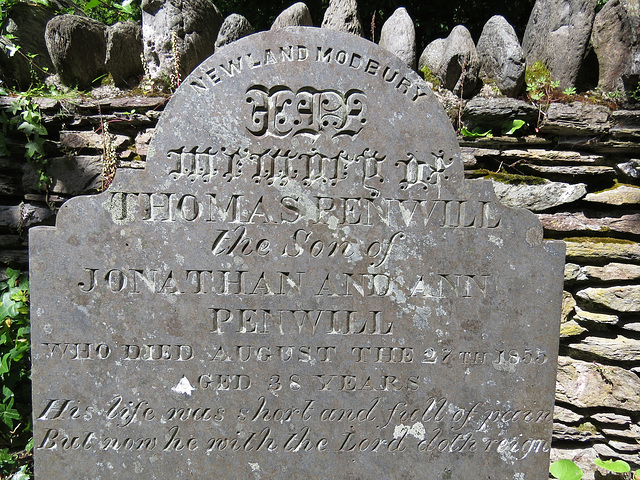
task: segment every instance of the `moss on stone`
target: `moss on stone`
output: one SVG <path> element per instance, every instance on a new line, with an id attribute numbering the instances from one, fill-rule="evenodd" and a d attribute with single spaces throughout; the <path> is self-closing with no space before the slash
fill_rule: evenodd
<path id="1" fill-rule="evenodd" d="M 501 172 L 492 172 L 486 169 L 478 169 L 472 172 L 475 177 L 481 177 L 494 180 L 503 183 L 513 185 L 527 184 L 530 185 L 538 185 L 543 184 L 546 182 L 544 178 L 533 176 L 512 174 Z"/>
<path id="2" fill-rule="evenodd" d="M 622 183 L 615 182 L 614 185 L 606 189 L 601 190 L 594 192 L 593 193 L 593 194 L 597 194 L 618 189 L 618 188 L 623 187 L 635 188 L 640 189 L 640 186 L 630 184 Z"/>
<path id="3" fill-rule="evenodd" d="M 437 78 L 430 68 L 426 65 L 420 70 L 423 74 L 425 81 L 429 82 L 432 84 L 434 89 L 436 89 L 440 87 L 441 83 L 440 79 Z"/>
<path id="4" fill-rule="evenodd" d="M 608 244 L 606 243 L 615 244 L 621 244 L 632 245 L 636 243 L 636 242 L 630 240 L 614 238 L 610 237 L 567 237 L 563 239 L 566 242 L 586 243 L 599 244 Z"/>
<path id="5" fill-rule="evenodd" d="M 576 429 L 577 430 L 581 432 L 598 433 L 597 429 L 593 424 L 589 422 L 585 422 L 577 426 Z"/>

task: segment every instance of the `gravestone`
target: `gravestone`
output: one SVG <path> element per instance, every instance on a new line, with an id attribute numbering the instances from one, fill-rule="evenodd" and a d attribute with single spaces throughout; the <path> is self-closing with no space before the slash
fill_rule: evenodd
<path id="1" fill-rule="evenodd" d="M 32 228 L 30 240 L 33 340 L 34 438 L 36 478 L 66 478 L 372 479 L 546 479 L 552 425 L 564 249 L 561 242 L 543 242 L 541 225 L 533 213 L 500 205 L 487 180 L 465 181 L 459 147 L 447 116 L 423 80 L 396 57 L 364 39 L 340 32 L 295 27 L 246 37 L 220 50 L 192 72 L 173 96 L 157 126 L 144 171 L 120 171 L 108 191 L 92 197 L 72 198 L 60 209 L 56 227 Z"/>

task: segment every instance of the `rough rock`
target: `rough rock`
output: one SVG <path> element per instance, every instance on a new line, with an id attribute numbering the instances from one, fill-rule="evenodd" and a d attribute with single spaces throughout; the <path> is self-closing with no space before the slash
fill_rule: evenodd
<path id="1" fill-rule="evenodd" d="M 306 4 L 302 2 L 298 2 L 281 12 L 275 20 L 271 27 L 271 30 L 282 28 L 289 26 L 313 26 L 313 21 L 309 10 Z"/>
<path id="2" fill-rule="evenodd" d="M 607 238 L 605 237 L 569 237 L 564 239 L 567 247 L 566 254 L 568 259 L 574 259 L 590 261 L 597 260 L 601 261 L 606 260 L 640 261 L 640 244 L 631 241 Z"/>
<path id="3" fill-rule="evenodd" d="M 215 48 L 216 50 L 221 47 L 248 35 L 254 33 L 254 28 L 244 16 L 237 14 L 231 14 L 225 18 L 220 28 L 215 44 Z"/>
<path id="4" fill-rule="evenodd" d="M 562 89 L 575 85 L 590 38 L 596 7 L 597 0 L 536 0 L 523 37 L 523 48 L 528 66 L 540 60 L 549 68 L 551 77 L 559 82 Z"/>
<path id="5" fill-rule="evenodd" d="M 619 317 L 616 315 L 592 312 L 584 310 L 576 305 L 574 319 L 578 321 L 595 322 L 593 323 L 616 325 L 619 321 Z"/>
<path id="6" fill-rule="evenodd" d="M 400 58 L 411 68 L 416 69 L 416 40 L 414 23 L 405 8 L 402 7 L 397 9 L 385 22 L 381 30 L 379 45 Z"/>
<path id="7" fill-rule="evenodd" d="M 554 423 L 553 428 L 553 436 L 554 440 L 584 442 L 596 440 L 604 440 L 605 437 L 599 433 L 595 426 L 586 421 L 585 423 L 578 426 L 571 426 L 560 423 Z"/>
<path id="8" fill-rule="evenodd" d="M 103 166 L 101 156 L 94 156 L 76 155 L 50 159 L 47 168 L 47 172 L 52 179 L 52 184 L 49 190 L 52 193 L 68 195 L 78 195 L 98 192 L 101 187 Z M 37 185 L 39 177 L 39 173 L 29 165 L 25 169 L 23 180 L 24 187 L 33 191 L 37 190 Z"/>
<path id="9" fill-rule="evenodd" d="M 587 194 L 584 199 L 585 201 L 613 205 L 629 205 L 640 204 L 640 187 L 631 185 L 620 184 L 616 184 L 613 188 L 599 192 Z"/>
<path id="10" fill-rule="evenodd" d="M 60 131 L 60 141 L 62 146 L 69 149 L 75 149 L 77 150 L 86 148 L 103 150 L 104 144 L 104 137 L 102 134 L 91 131 Z M 112 135 L 112 143 L 116 150 L 126 147 L 132 143 L 131 138 L 124 135 Z"/>
<path id="11" fill-rule="evenodd" d="M 584 212 L 564 212 L 552 214 L 539 214 L 538 216 L 545 229 L 552 231 L 561 231 L 565 232 L 574 231 L 578 231 L 607 232 L 611 231 L 627 233 L 638 233 L 640 230 L 640 213 L 625 215 L 614 217 L 607 216 L 607 212 L 589 212 L 588 218 Z"/>
<path id="12" fill-rule="evenodd" d="M 590 287 L 577 292 L 578 297 L 591 303 L 603 306 L 619 312 L 640 312 L 640 285 L 625 285 L 627 286 L 604 287 Z"/>
<path id="13" fill-rule="evenodd" d="M 621 173 L 628 177 L 635 179 L 640 178 L 640 159 L 632 159 L 629 161 L 616 164 L 616 169 Z"/>
<path id="14" fill-rule="evenodd" d="M 575 177 L 578 176 L 589 176 L 593 177 L 594 175 L 615 177 L 616 173 L 615 169 L 609 166 L 597 165 L 576 166 L 572 165 L 568 166 L 564 166 L 532 165 L 527 163 L 526 165 L 537 172 L 553 175 L 562 175 Z"/>
<path id="15" fill-rule="evenodd" d="M 579 276 L 581 272 L 581 266 L 576 264 L 570 263 L 566 263 L 564 270 L 564 278 L 565 282 L 570 282 L 579 280 L 583 280 Z"/>
<path id="16" fill-rule="evenodd" d="M 34 225 L 42 224 L 54 217 L 54 213 L 50 208 L 26 202 L 17 206 L 0 206 L 0 227 L 4 227 L 16 230 L 26 229 Z"/>
<path id="17" fill-rule="evenodd" d="M 11 6 L 6 13 L 1 32 L 2 36 L 0 40 L 0 78 L 6 86 L 15 87 L 26 91 L 34 80 L 41 81 L 48 75 L 55 73 L 48 52 L 44 36 L 47 23 L 55 14 L 54 9 L 41 4 L 18 3 Z M 8 47 L 13 45 L 21 47 L 19 51 L 11 56 L 8 52 Z M 31 54 L 36 56 L 32 60 L 36 67 L 32 68 L 31 62 L 22 54 Z M 6 35 L 12 35 L 16 38 L 9 40 Z"/>
<path id="18" fill-rule="evenodd" d="M 573 135 L 603 134 L 607 133 L 610 127 L 610 110 L 607 106 L 589 104 L 580 102 L 574 102 L 570 104 L 558 103 L 552 103 L 549 107 L 546 115 L 540 127 L 540 132 L 544 134 Z"/>
<path id="19" fill-rule="evenodd" d="M 325 12 L 322 24 L 322 28 L 342 31 L 362 36 L 363 30 L 356 0 L 330 0 L 328 8 Z"/>
<path id="20" fill-rule="evenodd" d="M 586 337 L 581 342 L 570 344 L 568 347 L 603 358 L 616 361 L 635 362 L 640 361 L 640 340 L 636 340 L 618 335 L 616 338 L 594 337 Z"/>
<path id="21" fill-rule="evenodd" d="M 612 449 L 612 448 L 605 444 L 595 443 L 592 448 L 596 451 L 599 456 L 623 460 L 632 464 L 636 465 L 638 462 L 638 458 L 637 454 L 624 454 Z M 595 478 L 599 479 L 605 479 L 601 476 Z M 618 475 L 617 478 L 621 478 Z"/>
<path id="22" fill-rule="evenodd" d="M 622 76 L 633 60 L 633 56 L 640 51 L 640 6 L 636 0 L 609 0 L 595 17 L 591 37 L 591 43 L 598 59 L 599 71 L 598 87 L 606 91 L 622 90 L 624 86 Z"/>
<path id="23" fill-rule="evenodd" d="M 567 338 L 580 335 L 586 331 L 587 329 L 574 320 L 570 320 L 562 323 L 560 327 L 560 338 Z"/>
<path id="24" fill-rule="evenodd" d="M 625 452 L 640 452 L 640 443 L 637 441 L 638 437 L 636 433 L 636 437 L 632 437 L 631 441 L 630 443 L 613 440 L 611 440 L 607 443 L 614 449 L 619 450 Z"/>
<path id="25" fill-rule="evenodd" d="M 523 101 L 508 97 L 484 98 L 477 96 L 467 102 L 464 108 L 462 115 L 462 120 L 474 125 L 480 125 L 493 128 L 500 127 L 506 120 L 519 119 L 524 120 L 528 123 L 535 124 L 538 116 L 538 110 L 532 105 Z"/>
<path id="26" fill-rule="evenodd" d="M 597 413 L 590 416 L 591 419 L 597 421 L 597 422 L 613 424 L 625 426 L 631 424 L 632 420 L 629 416 L 612 413 Z"/>
<path id="27" fill-rule="evenodd" d="M 142 31 L 145 61 L 149 69 L 149 76 L 154 81 L 165 82 L 175 76 L 178 69 L 181 80 L 185 78 L 193 69 L 214 52 L 216 39 L 222 20 L 222 16 L 216 6 L 209 0 L 142 0 Z"/>
<path id="28" fill-rule="evenodd" d="M 509 206 L 526 208 L 535 212 L 545 210 L 560 205 L 573 202 L 583 197 L 586 193 L 586 187 L 583 183 L 572 184 L 548 181 L 542 184 L 537 184 L 530 185 L 526 184 L 512 185 L 498 181 L 492 180 L 495 192 L 498 197 L 505 204 Z"/>
<path id="29" fill-rule="evenodd" d="M 554 413 L 553 417 L 554 421 L 559 421 L 565 423 L 576 423 L 581 421 L 585 417 L 567 408 L 556 405 L 554 407 Z"/>
<path id="30" fill-rule="evenodd" d="M 418 66 L 421 71 L 426 66 L 442 82 L 442 86 L 455 94 L 459 94 L 462 88 L 463 97 L 468 98 L 476 91 L 480 66 L 478 54 L 469 30 L 461 25 L 454 27 L 447 39 L 436 39 L 426 47 L 420 57 Z"/>
<path id="31" fill-rule="evenodd" d="M 493 82 L 505 95 L 516 96 L 521 92 L 524 85 L 525 63 L 524 53 L 514 29 L 503 16 L 495 15 L 488 20 L 484 27 L 476 47 L 480 63 L 479 77 L 486 83 Z"/>
<path id="32" fill-rule="evenodd" d="M 602 281 L 627 281 L 640 279 L 640 265 L 617 263 L 614 262 L 601 267 L 597 266 L 585 266 L 580 269 L 580 274 L 578 278 L 580 280 L 594 279 Z"/>
<path id="33" fill-rule="evenodd" d="M 112 75 L 115 85 L 121 88 L 130 88 L 138 83 L 139 78 L 144 74 L 144 70 L 141 57 L 143 52 L 142 29 L 140 25 L 136 23 L 128 21 L 129 22 L 119 22 L 107 28 L 107 41 L 106 48 L 105 65 L 109 73 Z"/>
<path id="34" fill-rule="evenodd" d="M 640 425 L 631 424 L 625 429 L 602 428 L 602 432 L 608 435 L 628 438 L 633 439 L 640 439 Z M 640 450 L 640 444 L 637 445 L 638 450 Z"/>
<path id="35" fill-rule="evenodd" d="M 578 408 L 593 408 L 602 407 L 619 408 L 631 411 L 640 411 L 640 397 L 637 393 L 640 389 L 640 378 L 631 372 L 622 368 L 614 366 L 606 366 L 605 370 L 591 362 L 586 362 L 568 357 L 559 356 L 556 392 L 557 400 L 571 404 Z"/>
<path id="36" fill-rule="evenodd" d="M 576 302 L 571 293 L 567 291 L 563 291 L 562 309 L 561 314 L 561 319 L 562 323 L 566 322 L 569 318 L 573 311 L 576 306 Z"/>
<path id="37" fill-rule="evenodd" d="M 62 15 L 52 18 L 47 24 L 45 35 L 46 44 L 51 59 L 58 73 L 60 80 L 67 86 L 77 86 L 81 88 L 88 88 L 94 80 L 106 73 L 105 63 L 106 45 L 106 25 L 92 19 L 75 15 Z"/>

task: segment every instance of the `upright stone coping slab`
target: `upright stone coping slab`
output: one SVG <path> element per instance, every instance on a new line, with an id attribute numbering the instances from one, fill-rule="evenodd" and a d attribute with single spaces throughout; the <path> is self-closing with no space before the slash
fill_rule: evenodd
<path id="1" fill-rule="evenodd" d="M 150 144 L 146 170 L 119 172 L 107 193 L 68 200 L 60 210 L 56 227 L 33 228 L 30 236 L 35 457 L 37 479 L 178 478 L 215 478 L 405 479 L 446 478 L 546 479 L 552 424 L 564 255 L 562 242 L 543 242 L 541 224 L 531 212 L 501 206 L 486 180 L 464 181 L 461 153 L 447 116 L 424 81 L 400 59 L 362 38 L 340 32 L 295 27 L 245 37 L 221 49 L 192 72 L 168 103 Z"/>

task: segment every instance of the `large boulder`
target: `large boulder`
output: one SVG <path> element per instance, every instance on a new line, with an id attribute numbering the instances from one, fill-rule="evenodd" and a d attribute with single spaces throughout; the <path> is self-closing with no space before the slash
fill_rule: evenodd
<path id="1" fill-rule="evenodd" d="M 342 31 L 360 36 L 362 36 L 363 30 L 356 0 L 330 0 L 329 5 L 325 13 L 322 24 L 322 28 Z"/>
<path id="2" fill-rule="evenodd" d="M 598 87 L 606 91 L 622 90 L 624 88 L 622 76 L 633 62 L 634 56 L 640 53 L 640 2 L 636 0 L 609 0 L 595 17 L 591 39 L 591 43 L 598 59 L 599 69 Z"/>
<path id="3" fill-rule="evenodd" d="M 8 10 L 1 31 L 2 36 L 0 40 L 0 77 L 5 85 L 25 90 L 35 81 L 42 81 L 48 74 L 55 73 L 47 49 L 44 34 L 47 23 L 56 13 L 53 9 L 45 5 L 37 4 L 18 3 L 11 6 Z M 27 55 L 36 55 L 30 61 Z M 20 47 L 16 52 L 15 47 Z"/>
<path id="4" fill-rule="evenodd" d="M 274 30 L 290 26 L 313 26 L 311 14 L 306 4 L 302 2 L 299 2 L 292 5 L 279 14 L 272 25 L 271 30 Z"/>
<path id="5" fill-rule="evenodd" d="M 61 81 L 68 86 L 77 86 L 83 89 L 89 87 L 97 78 L 106 73 L 105 63 L 106 43 L 106 25 L 96 20 L 76 15 L 61 15 L 53 18 L 47 23 L 45 34 L 46 45 L 51 59 Z"/>
<path id="6" fill-rule="evenodd" d="M 517 96 L 522 90 L 524 84 L 525 66 L 524 53 L 514 29 L 503 16 L 495 15 L 488 20 L 484 27 L 476 48 L 480 63 L 480 77 L 485 83 L 492 82 L 507 96 Z"/>
<path id="7" fill-rule="evenodd" d="M 179 76 L 182 80 L 197 66 L 214 52 L 215 43 L 222 20 L 222 15 L 214 4 L 209 0 L 142 0 L 142 32 L 144 48 L 144 60 L 148 67 L 150 78 L 155 81 L 164 81 Z"/>
<path id="8" fill-rule="evenodd" d="M 522 44 L 527 64 L 531 65 L 537 61 L 543 62 L 549 70 L 552 78 L 560 82 L 560 87 L 564 89 L 575 85 L 588 46 L 594 19 L 597 0 L 536 0 L 535 4 L 527 25 Z"/>
<path id="9" fill-rule="evenodd" d="M 142 30 L 139 24 L 132 22 L 119 22 L 107 28 L 107 40 L 105 61 L 105 65 L 108 71 L 112 75 L 115 85 L 122 88 L 134 86 L 139 78 L 144 74 L 144 70 L 141 57 L 143 52 L 142 35 Z"/>
<path id="10" fill-rule="evenodd" d="M 415 28 L 412 20 L 405 8 L 401 7 L 396 10 L 383 25 L 380 38 L 379 45 L 397 56 L 405 62 L 411 68 L 416 69 L 416 51 Z"/>
<path id="11" fill-rule="evenodd" d="M 232 14 L 226 17 L 221 26 L 215 43 L 216 50 L 223 46 L 250 34 L 254 33 L 254 29 L 247 19 L 243 16 L 238 14 Z"/>
<path id="12" fill-rule="evenodd" d="M 461 94 L 466 98 L 470 97 L 477 91 L 479 68 L 479 57 L 469 30 L 461 25 L 454 27 L 447 39 L 437 39 L 427 46 L 420 57 L 418 66 L 421 71 L 426 67 L 441 81 L 443 87 L 451 91 L 457 95 Z"/>

